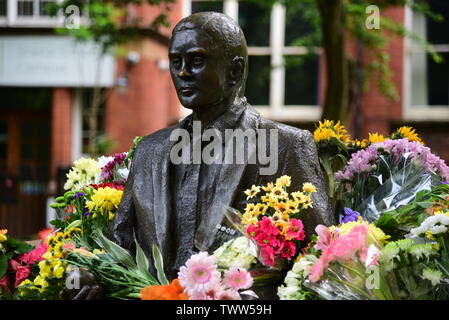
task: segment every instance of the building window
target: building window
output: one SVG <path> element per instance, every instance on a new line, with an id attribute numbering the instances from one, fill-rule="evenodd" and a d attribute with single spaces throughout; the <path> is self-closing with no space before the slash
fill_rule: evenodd
<path id="1" fill-rule="evenodd" d="M 60 13 L 57 18 L 50 16 L 49 5 L 56 2 L 60 2 L 63 0 L 0 0 L 0 26 L 7 25 L 5 26 L 24 27 L 34 26 L 39 27 L 48 27 L 52 28 L 58 25 L 63 25 L 64 21 L 64 16 Z"/>
<path id="2" fill-rule="evenodd" d="M 0 17 L 6 17 L 7 13 L 7 0 L 0 0 Z"/>
<path id="3" fill-rule="evenodd" d="M 238 21 L 246 37 L 248 46 L 249 64 L 249 71 L 246 86 L 246 96 L 249 102 L 257 108 L 263 116 L 282 121 L 315 121 L 320 118 L 319 98 L 320 50 L 311 55 L 306 55 L 307 51 L 304 47 L 294 45 L 294 41 L 304 34 L 309 26 L 301 18 L 302 12 L 300 6 L 290 5 L 286 8 L 280 4 L 276 4 L 272 7 L 250 1 L 236 0 L 213 1 L 209 0 L 187 0 L 184 15 L 204 11 L 212 11 L 223 12 Z"/>
<path id="4" fill-rule="evenodd" d="M 449 28 L 449 4 L 445 2 L 433 0 L 429 0 L 428 3 L 432 11 L 441 14 L 445 20 L 441 22 L 437 22 L 419 12 L 408 10 L 407 15 L 407 23 L 414 33 L 425 39 L 433 46 L 435 50 L 444 60 L 440 63 L 435 62 L 431 55 L 427 52 L 418 44 L 409 40 L 406 47 L 406 73 L 405 78 L 407 82 L 406 87 L 406 117 L 418 120 L 447 120 L 449 117 L 449 35 L 447 31 Z"/>

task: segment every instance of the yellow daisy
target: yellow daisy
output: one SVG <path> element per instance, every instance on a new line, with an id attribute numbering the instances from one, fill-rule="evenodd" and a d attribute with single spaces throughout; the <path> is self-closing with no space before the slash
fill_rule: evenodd
<path id="1" fill-rule="evenodd" d="M 252 189 L 248 189 L 245 191 L 244 192 L 247 196 L 247 200 L 248 200 L 256 196 L 260 191 L 260 187 L 258 186 L 253 185 L 251 188 Z"/>

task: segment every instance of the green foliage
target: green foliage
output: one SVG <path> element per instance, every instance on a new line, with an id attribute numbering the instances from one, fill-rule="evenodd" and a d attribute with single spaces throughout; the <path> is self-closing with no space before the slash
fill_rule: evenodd
<path id="1" fill-rule="evenodd" d="M 449 201 L 445 199 L 449 196 L 449 186 L 445 184 L 441 184 L 430 191 L 424 190 L 417 193 L 413 201 L 407 205 L 402 206 L 394 210 L 383 213 L 376 222 L 375 225 L 380 228 L 386 233 L 392 236 L 392 240 L 400 239 L 402 237 L 412 228 L 418 227 L 429 215 L 425 211 L 440 202 L 448 205 Z M 397 227 L 401 225 L 401 229 Z"/>
<path id="2" fill-rule="evenodd" d="M 127 42 L 134 38 L 138 35 L 138 29 L 144 27 L 150 28 L 156 30 L 161 26 L 169 26 L 166 13 L 170 10 L 169 5 L 176 0 L 115 0 L 106 2 L 99 0 L 84 1 L 76 0 L 66 0 L 59 3 L 52 3 L 49 7 L 49 11 L 51 15 L 57 15 L 58 12 L 62 12 L 68 20 L 73 18 L 74 11 L 71 11 L 69 6 L 77 6 L 80 10 L 82 16 L 88 15 L 90 22 L 81 21 L 80 27 L 72 28 L 63 27 L 55 29 L 58 33 L 72 36 L 81 41 L 93 40 L 101 46 L 103 54 L 107 52 L 116 46 Z M 128 4 L 140 5 L 147 4 L 161 7 L 161 14 L 157 15 L 149 26 L 142 26 L 139 19 L 128 19 L 126 8 Z"/>
<path id="3" fill-rule="evenodd" d="M 87 269 L 94 274 L 99 283 L 105 288 L 109 297 L 123 299 L 140 298 L 140 290 L 145 287 L 160 284 L 148 271 L 149 262 L 136 240 L 135 242 L 137 250 L 136 260 L 133 259 L 130 252 L 119 246 L 110 240 L 97 229 L 92 235 L 92 238 L 100 248 L 106 249 L 103 253 L 97 253 L 94 255 L 86 255 L 76 252 L 71 252 L 65 261 L 72 265 Z M 91 250 L 95 247 L 90 247 Z"/>
<path id="4" fill-rule="evenodd" d="M 402 23 L 393 21 L 382 15 L 382 10 L 395 6 L 407 6 L 437 21 L 444 21 L 442 15 L 432 12 L 429 5 L 425 1 L 399 0 L 374 0 L 369 2 L 362 0 L 342 0 L 346 13 L 345 17 L 346 29 L 353 39 L 361 41 L 368 56 L 368 62 L 364 69 L 364 86 L 366 91 L 369 78 L 374 80 L 382 94 L 392 100 L 399 100 L 399 95 L 392 79 L 392 73 L 389 66 L 390 57 L 387 51 L 388 40 L 387 33 L 402 37 L 406 37 L 413 40 L 425 49 L 437 63 L 443 62 L 441 55 L 437 54 L 428 42 L 404 27 Z M 287 24 L 290 19 L 300 19 L 303 23 L 311 26 L 310 30 L 295 40 L 291 45 L 296 46 L 303 46 L 308 49 L 308 54 L 299 56 L 286 56 L 286 66 L 296 66 L 300 65 L 315 52 L 316 48 L 321 46 L 322 38 L 321 16 L 315 0 L 248 0 L 264 6 L 271 6 L 277 3 L 282 3 L 292 12 L 292 16 L 287 15 Z M 365 27 L 365 22 L 368 16 L 365 9 L 369 5 L 376 5 L 381 9 L 379 30 L 370 30 Z"/>
<path id="5" fill-rule="evenodd" d="M 129 167 L 129 161 L 134 157 L 135 151 L 138 145 L 143 138 L 144 137 L 138 136 L 136 136 L 133 141 L 133 145 L 132 146 L 127 154 L 126 158 L 124 160 L 125 165 L 128 167 Z"/>

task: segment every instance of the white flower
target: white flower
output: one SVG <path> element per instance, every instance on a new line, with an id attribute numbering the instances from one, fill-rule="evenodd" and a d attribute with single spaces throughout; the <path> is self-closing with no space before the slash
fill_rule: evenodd
<path id="1" fill-rule="evenodd" d="M 285 280 L 284 281 L 287 286 L 296 286 L 300 285 L 300 280 L 298 279 L 298 275 L 291 271 L 289 271 L 286 276 Z"/>
<path id="2" fill-rule="evenodd" d="M 100 157 L 99 157 L 97 161 L 100 168 L 102 168 L 111 161 L 115 159 L 111 156 L 107 157 L 106 156 L 102 156 Z"/>
<path id="3" fill-rule="evenodd" d="M 436 214 L 438 215 L 431 216 L 427 218 L 423 221 L 419 227 L 411 229 L 411 233 L 416 236 L 418 236 L 425 233 L 435 226 L 442 225 L 449 226 L 449 217 L 444 214 Z M 436 230 L 442 230 L 438 228 L 437 228 Z"/>
<path id="4" fill-rule="evenodd" d="M 298 294 L 300 290 L 301 289 L 297 286 L 290 286 L 284 287 L 286 286 L 280 286 L 282 287 L 278 287 L 278 295 L 281 301 L 282 300 L 295 300 L 295 298 Z"/>
<path id="5" fill-rule="evenodd" d="M 314 255 L 308 255 L 301 258 L 293 265 L 292 270 L 294 272 L 299 275 L 300 275 L 305 278 L 308 276 L 314 263 L 317 259 Z"/>
<path id="6" fill-rule="evenodd" d="M 424 279 L 431 281 L 432 285 L 435 286 L 441 282 L 442 276 L 442 272 L 438 270 L 434 270 L 429 268 L 427 268 L 423 270 L 422 277 Z"/>
<path id="7" fill-rule="evenodd" d="M 429 258 L 431 255 L 435 254 L 435 251 L 432 243 L 424 243 L 422 244 L 417 244 L 413 246 L 409 249 L 409 253 L 417 259 L 419 260 L 423 257 Z"/>
<path id="8" fill-rule="evenodd" d="M 129 173 L 129 169 L 127 168 L 121 168 L 117 170 L 117 172 L 121 178 L 126 180 L 128 177 Z"/>
<path id="9" fill-rule="evenodd" d="M 446 226 L 442 225 L 437 225 L 430 228 L 429 227 L 429 231 L 432 235 L 436 235 L 441 233 L 445 233 L 448 229 Z"/>
<path id="10" fill-rule="evenodd" d="M 381 252 L 380 251 L 375 245 L 371 244 L 369 247 L 367 254 L 367 259 L 366 257 L 365 265 L 366 267 L 377 264 L 377 260 Z"/>
<path id="11" fill-rule="evenodd" d="M 239 237 L 229 241 L 224 244 L 216 250 L 213 255 L 217 264 L 221 267 L 236 267 L 240 268 L 249 269 L 256 260 L 255 256 L 251 254 L 250 247 L 250 241 L 245 237 Z"/>

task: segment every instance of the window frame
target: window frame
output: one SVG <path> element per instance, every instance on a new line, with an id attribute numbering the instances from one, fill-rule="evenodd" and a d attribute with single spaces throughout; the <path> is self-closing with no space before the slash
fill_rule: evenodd
<path id="1" fill-rule="evenodd" d="M 60 15 L 56 17 L 42 16 L 39 13 L 39 4 L 40 0 L 33 0 L 33 16 L 19 16 L 17 10 L 19 0 L 7 0 L 7 11 L 6 16 L 0 17 L 0 26 L 19 27 L 44 27 L 53 28 L 56 26 L 60 26 L 64 25 L 64 16 Z M 56 0 L 57 3 L 63 0 Z"/>
<path id="2" fill-rule="evenodd" d="M 285 105 L 285 89 L 286 69 L 284 63 L 284 56 L 294 56 L 303 55 L 308 52 L 306 47 L 296 46 L 285 46 L 285 31 L 286 9 L 284 5 L 277 3 L 273 6 L 271 13 L 270 24 L 269 47 L 264 47 L 248 46 L 248 56 L 270 56 L 271 63 L 271 67 L 269 83 L 269 105 L 253 105 L 260 113 L 264 117 L 280 121 L 294 121 L 313 122 L 319 120 L 321 116 L 321 110 L 320 101 L 315 105 Z M 239 5 L 237 0 L 223 0 L 223 12 L 237 21 Z M 192 11 L 192 1 L 211 1 L 209 0 L 183 0 L 183 17 L 190 15 Z M 184 116 L 189 115 L 191 111 L 181 106 L 181 114 Z M 319 57 L 322 51 L 319 47 L 314 50 Z M 321 88 L 318 86 L 318 93 L 320 97 Z"/>
<path id="3" fill-rule="evenodd" d="M 449 120 L 449 106 L 417 105 L 412 105 L 411 101 L 412 95 L 412 55 L 415 53 L 425 53 L 425 50 L 418 48 L 414 45 L 412 40 L 407 37 L 404 40 L 403 64 L 404 62 L 403 75 L 403 119 L 406 121 L 432 121 L 445 122 Z M 413 23 L 413 10 L 407 6 L 405 8 L 405 25 L 407 29 L 411 30 Z M 440 45 L 433 45 L 433 46 L 437 52 L 449 52 L 449 41 L 448 44 Z"/>

